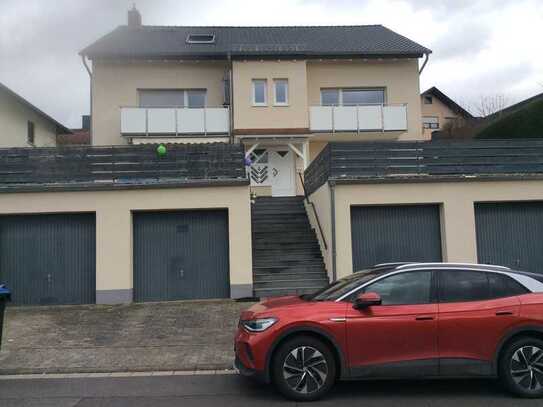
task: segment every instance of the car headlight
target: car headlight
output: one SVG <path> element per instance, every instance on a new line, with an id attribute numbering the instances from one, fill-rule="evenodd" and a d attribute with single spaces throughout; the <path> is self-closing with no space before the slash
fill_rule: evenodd
<path id="1" fill-rule="evenodd" d="M 270 317 L 272 318 L 265 318 L 249 320 L 241 321 L 241 325 L 249 332 L 263 332 L 277 322 L 277 318 Z"/>

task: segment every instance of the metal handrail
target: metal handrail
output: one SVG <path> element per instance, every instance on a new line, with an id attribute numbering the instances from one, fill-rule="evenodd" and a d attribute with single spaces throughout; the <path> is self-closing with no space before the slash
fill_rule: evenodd
<path id="1" fill-rule="evenodd" d="M 322 228 L 318 215 L 316 208 L 314 204 L 310 199 L 306 189 L 305 185 L 301 172 L 298 172 L 303 191 L 304 191 L 304 197 L 307 203 L 312 207 L 315 218 L 318 226 L 319 232 L 320 233 L 325 250 L 328 250 L 328 246 Z"/>

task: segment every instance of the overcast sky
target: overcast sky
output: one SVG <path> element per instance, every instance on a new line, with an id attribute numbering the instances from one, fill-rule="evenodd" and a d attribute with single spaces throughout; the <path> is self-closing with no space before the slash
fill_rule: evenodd
<path id="1" fill-rule="evenodd" d="M 430 61 L 421 78 L 422 90 L 434 85 L 459 102 L 468 105 L 483 96 L 502 94 L 512 103 L 543 92 L 543 0 L 251 0 L 135 0 L 144 24 L 157 25 L 309 25 L 382 24 L 433 50 Z M 126 11 L 134 0 L 0 0 L 0 81 L 69 127 L 80 127 L 80 115 L 89 113 L 89 78 L 81 63 L 78 51 L 126 21 Z"/>

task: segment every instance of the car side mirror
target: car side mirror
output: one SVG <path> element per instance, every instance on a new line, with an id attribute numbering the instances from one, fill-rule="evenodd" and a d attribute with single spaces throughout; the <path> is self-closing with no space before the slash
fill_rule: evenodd
<path id="1" fill-rule="evenodd" d="M 367 308 L 371 306 L 382 305 L 382 300 L 380 295 L 374 292 L 366 292 L 368 293 L 363 293 L 358 296 L 353 304 L 353 308 L 358 310 Z"/>

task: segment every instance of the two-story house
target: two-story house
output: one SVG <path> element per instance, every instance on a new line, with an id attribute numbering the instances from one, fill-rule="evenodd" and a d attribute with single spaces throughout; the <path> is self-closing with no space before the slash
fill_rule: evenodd
<path id="1" fill-rule="evenodd" d="M 56 138 L 58 134 L 71 134 L 70 130 L 34 105 L 6 86 L 0 83 L 0 147 L 49 147 L 56 146 L 57 141 Z"/>
<path id="2" fill-rule="evenodd" d="M 419 58 L 429 54 L 430 50 L 380 25 L 358 26 L 272 27 L 169 27 L 141 25 L 141 15 L 134 9 L 129 11 L 128 25 L 119 27 L 80 52 L 83 57 L 92 61 L 92 67 L 88 66 L 92 83 L 92 144 L 99 145 L 134 143 L 195 143 L 218 142 L 244 143 L 250 168 L 251 187 L 258 195 L 289 196 L 302 194 L 297 172 L 302 172 L 329 141 L 408 140 L 422 139 L 419 79 Z"/>
<path id="3" fill-rule="evenodd" d="M 469 112 L 449 97 L 435 86 L 428 89 L 421 94 L 421 105 L 423 133 L 425 139 L 430 139 L 433 132 L 447 130 L 453 131 L 457 127 L 462 127 L 466 122 L 475 120 L 475 117 Z"/>

